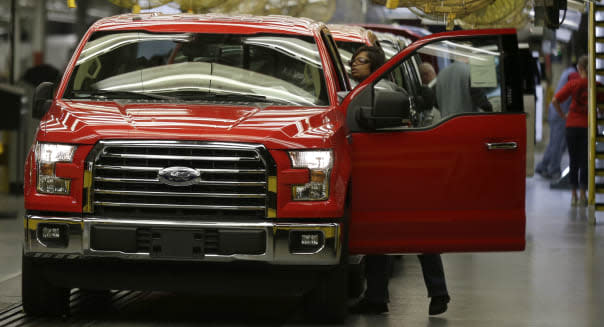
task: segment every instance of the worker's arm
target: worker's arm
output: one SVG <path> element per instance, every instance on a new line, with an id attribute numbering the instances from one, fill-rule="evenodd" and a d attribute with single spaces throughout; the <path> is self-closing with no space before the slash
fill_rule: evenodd
<path id="1" fill-rule="evenodd" d="M 552 104 L 558 113 L 560 117 L 565 118 L 565 120 L 568 114 L 565 114 L 560 106 L 560 103 L 566 101 L 570 96 L 571 98 L 572 91 L 577 81 L 578 80 L 571 80 L 566 83 L 554 96 L 552 102 Z"/>
<path id="2" fill-rule="evenodd" d="M 556 110 L 559 116 L 565 119 L 566 119 L 567 115 L 563 111 L 558 100 L 557 100 L 555 96 L 552 101 L 552 104 Z"/>

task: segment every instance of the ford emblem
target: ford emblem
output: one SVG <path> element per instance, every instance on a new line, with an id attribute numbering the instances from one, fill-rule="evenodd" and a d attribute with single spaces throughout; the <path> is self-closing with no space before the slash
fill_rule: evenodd
<path id="1" fill-rule="evenodd" d="M 168 167 L 160 170 L 158 174 L 158 178 L 161 183 L 172 186 L 188 186 L 193 185 L 199 183 L 201 179 L 200 176 L 201 176 L 200 172 L 193 168 L 185 167 L 174 166 L 172 167 Z"/>

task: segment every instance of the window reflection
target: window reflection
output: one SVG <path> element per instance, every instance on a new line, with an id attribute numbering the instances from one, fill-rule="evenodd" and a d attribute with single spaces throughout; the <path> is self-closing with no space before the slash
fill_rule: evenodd
<path id="1" fill-rule="evenodd" d="M 416 58 L 420 63 L 418 66 L 423 84 L 431 89 L 435 99 L 434 108 L 426 108 L 418 114 L 418 126 L 428 126 L 436 124 L 442 119 L 460 114 L 484 112 L 498 112 L 503 111 L 501 98 L 500 53 L 496 40 L 483 39 L 470 42 L 458 41 L 460 42 L 444 41 L 429 44 L 419 49 Z"/>
<path id="2" fill-rule="evenodd" d="M 96 33 L 82 51 L 64 97 L 72 99 L 118 98 L 123 99 L 145 99 L 144 95 L 161 95 L 184 101 L 267 102 L 286 105 L 328 105 L 328 99 L 321 59 L 313 37 L 264 34 L 251 35 L 129 32 L 122 33 Z"/>

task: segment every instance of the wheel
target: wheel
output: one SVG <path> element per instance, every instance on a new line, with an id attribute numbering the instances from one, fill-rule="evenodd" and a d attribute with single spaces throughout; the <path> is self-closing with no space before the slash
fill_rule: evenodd
<path id="1" fill-rule="evenodd" d="M 348 227 L 350 212 L 350 185 L 347 193 L 342 226 L 343 232 L 342 245 L 342 253 L 340 263 L 333 269 L 322 274 L 319 278 L 316 286 L 305 296 L 305 311 L 308 317 L 313 321 L 327 323 L 343 323 L 347 316 L 347 310 L 348 290 L 349 286 L 348 279 L 349 275 L 348 254 Z"/>
<path id="2" fill-rule="evenodd" d="M 38 262 L 33 258 L 22 255 L 22 297 L 23 307 L 26 314 L 38 316 L 60 316 L 68 314 L 69 310 L 69 303 L 70 289 L 55 286 L 50 283 L 45 276 L 44 271 L 44 263 Z"/>
<path id="3" fill-rule="evenodd" d="M 307 314 L 312 321 L 328 323 L 342 323 L 346 319 L 347 313 L 347 302 L 348 272 L 347 265 L 342 264 L 320 277 L 316 287 L 307 294 L 305 305 Z"/>
<path id="4" fill-rule="evenodd" d="M 359 263 L 349 264 L 348 270 L 348 298 L 357 298 L 361 296 L 365 288 L 365 257 Z"/>
<path id="5" fill-rule="evenodd" d="M 113 295 L 111 291 L 112 290 L 108 290 L 86 289 L 82 289 L 81 287 L 80 292 L 82 297 L 85 298 L 92 298 L 100 300 L 109 301 Z"/>
<path id="6" fill-rule="evenodd" d="M 94 314 L 107 312 L 111 307 L 112 303 L 113 293 L 109 290 L 84 289 L 80 289 L 80 302 L 79 309 L 81 312 Z"/>

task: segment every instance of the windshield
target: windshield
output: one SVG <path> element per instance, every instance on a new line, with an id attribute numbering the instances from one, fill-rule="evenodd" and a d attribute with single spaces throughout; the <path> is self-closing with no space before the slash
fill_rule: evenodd
<path id="1" fill-rule="evenodd" d="M 230 34 L 162 33 L 152 33 L 140 31 L 129 32 L 99 32 L 93 35 L 82 51 L 63 97 L 69 99 L 109 100 L 116 99 L 166 101 L 193 101 L 264 102 L 283 105 L 328 105 L 328 98 L 320 55 L 313 37 L 265 34 L 240 35 Z"/>

